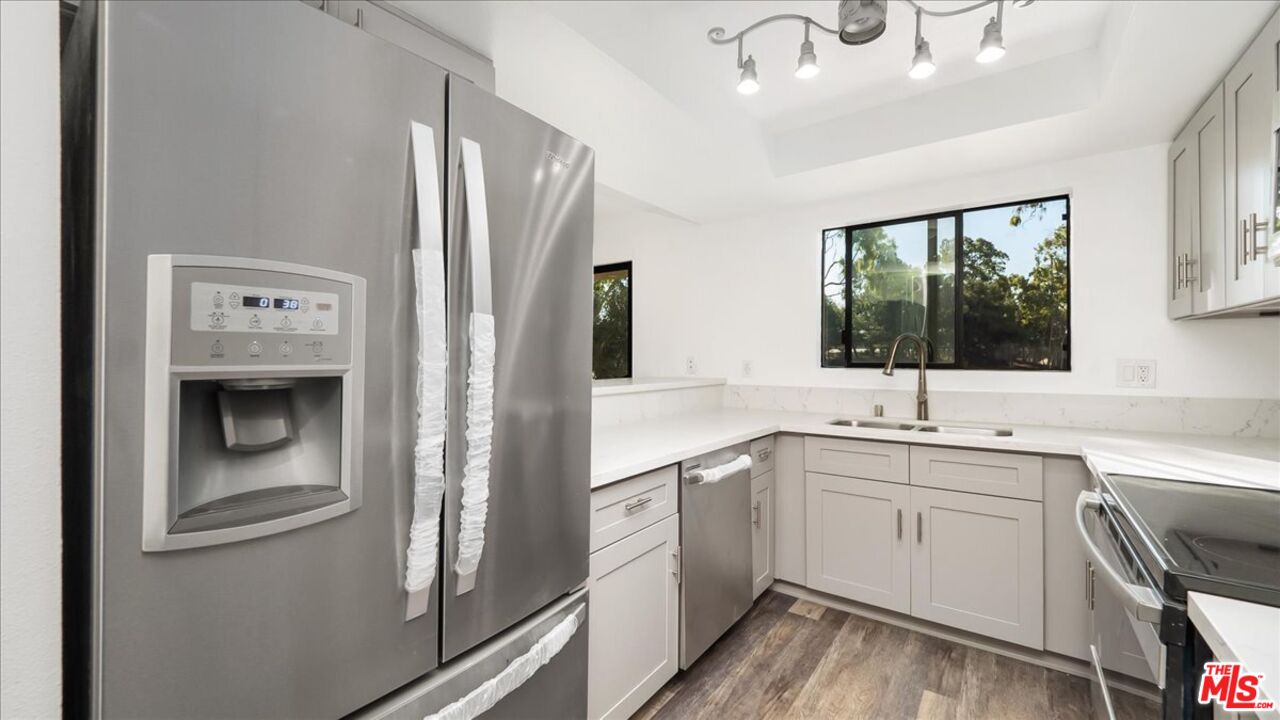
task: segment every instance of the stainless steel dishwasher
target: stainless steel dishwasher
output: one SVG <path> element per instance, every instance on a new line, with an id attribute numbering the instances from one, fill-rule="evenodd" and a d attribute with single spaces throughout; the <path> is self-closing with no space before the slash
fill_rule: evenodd
<path id="1" fill-rule="evenodd" d="M 741 443 L 688 460 L 681 464 L 680 521 L 681 530 L 680 641 L 680 668 L 687 669 L 730 627 L 745 614 L 753 603 L 752 590 L 750 459 L 748 443 Z"/>

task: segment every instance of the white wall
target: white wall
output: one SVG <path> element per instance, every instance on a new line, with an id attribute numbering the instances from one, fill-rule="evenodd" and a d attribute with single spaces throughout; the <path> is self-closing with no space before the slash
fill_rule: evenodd
<path id="1" fill-rule="evenodd" d="M 0 2 L 0 324 L 4 335 L 0 347 L 0 529 L 0 716 L 7 718 L 55 718 L 61 715 L 61 582 L 59 359 L 59 125 L 58 4 L 54 2 L 10 2 Z"/>
<path id="2" fill-rule="evenodd" d="M 1164 265 L 1167 203 L 1166 146 L 1161 145 L 891 190 L 755 217 L 700 226 L 648 213 L 607 213 L 597 218 L 595 262 L 634 261 L 634 359 L 636 376 L 683 375 L 685 357 L 695 356 L 698 374 L 760 385 L 825 386 L 907 389 L 914 386 L 914 372 L 887 378 L 874 369 L 823 369 L 818 366 L 820 231 L 824 228 L 918 214 L 931 211 L 1069 192 L 1072 198 L 1072 371 L 1068 373 L 932 371 L 929 380 L 934 389 L 1091 394 L 1139 394 L 1186 397 L 1280 398 L 1280 323 L 1276 319 L 1208 320 L 1173 323 L 1166 318 Z M 1148 391 L 1116 388 L 1114 367 L 1118 358 L 1148 358 L 1157 360 L 1157 387 Z M 743 376 L 743 362 L 753 364 L 752 377 Z"/>

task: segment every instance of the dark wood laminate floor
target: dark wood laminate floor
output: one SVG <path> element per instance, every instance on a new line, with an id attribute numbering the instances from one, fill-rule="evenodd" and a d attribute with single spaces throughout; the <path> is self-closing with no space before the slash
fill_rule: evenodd
<path id="1" fill-rule="evenodd" d="M 839 718 L 984 719 L 995 718 L 1074 719 L 1091 717 L 1088 680 L 840 611 L 768 590 L 748 613 L 689 670 L 678 674 L 634 716 L 634 720 L 713 718 Z M 1156 717 L 1157 706 L 1141 697 L 1125 695 L 1117 708 L 1123 720 Z"/>

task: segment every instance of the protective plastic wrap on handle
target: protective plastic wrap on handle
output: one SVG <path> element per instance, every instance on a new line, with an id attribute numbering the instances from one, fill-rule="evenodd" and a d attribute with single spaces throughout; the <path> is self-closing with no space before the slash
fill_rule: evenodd
<path id="1" fill-rule="evenodd" d="M 543 666 L 552 660 L 572 638 L 581 624 L 583 610 L 579 609 L 567 616 L 537 641 L 529 651 L 509 663 L 499 674 L 485 682 L 462 698 L 432 715 L 427 716 L 424 720 L 472 720 L 490 709 L 505 697 L 525 683 Z"/>
<path id="2" fill-rule="evenodd" d="M 744 454 L 727 463 L 712 468 L 693 470 L 686 474 L 688 481 L 694 484 L 709 484 L 718 482 L 723 479 L 741 471 L 750 469 L 752 465 L 751 455 Z"/>
<path id="3" fill-rule="evenodd" d="M 466 462 L 462 484 L 461 510 L 457 560 L 455 568 L 459 576 L 459 593 L 471 586 L 462 584 L 465 577 L 473 579 L 483 550 L 489 491 L 490 459 L 493 439 L 494 398 L 494 381 L 496 346 L 494 316 L 482 313 L 472 313 L 470 326 L 471 352 L 467 394 Z"/>
<path id="4" fill-rule="evenodd" d="M 446 420 L 447 359 L 443 241 L 433 129 L 419 123 L 411 123 L 411 144 L 414 162 L 418 223 L 418 247 L 412 251 L 415 283 L 415 311 L 418 335 L 416 393 L 418 415 L 414 451 L 413 515 L 409 529 L 409 541 L 406 556 L 405 587 L 411 596 L 407 620 L 426 611 L 426 592 L 434 579 L 439 551 L 441 506 L 444 487 L 444 449 Z"/>

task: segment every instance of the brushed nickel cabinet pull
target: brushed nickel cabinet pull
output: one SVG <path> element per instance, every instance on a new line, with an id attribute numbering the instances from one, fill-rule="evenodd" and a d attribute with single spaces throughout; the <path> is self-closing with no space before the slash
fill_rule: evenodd
<path id="1" fill-rule="evenodd" d="M 1257 213 L 1250 213 L 1249 223 L 1252 227 L 1251 236 L 1252 243 L 1245 243 L 1247 248 L 1249 244 L 1252 244 L 1251 253 L 1251 259 L 1256 260 L 1264 258 L 1267 250 L 1266 237 L 1267 224 L 1265 220 L 1259 220 Z M 1261 243 L 1258 242 L 1258 236 L 1261 232 L 1263 239 Z"/>
<path id="2" fill-rule="evenodd" d="M 356 11 L 355 22 L 355 26 L 359 29 L 363 28 L 363 8 L 357 8 Z"/>
<path id="3" fill-rule="evenodd" d="M 624 507 L 625 511 L 630 512 L 643 507 L 651 502 L 652 502 L 652 497 L 646 496 L 625 504 Z"/>
<path id="4" fill-rule="evenodd" d="M 1176 256 L 1175 283 L 1175 291 L 1184 288 L 1185 254 L 1179 254 Z"/>
<path id="5" fill-rule="evenodd" d="M 896 523 L 897 527 L 897 539 L 902 539 L 903 531 L 902 523 L 903 517 L 902 509 L 900 507 L 897 511 Z"/>
<path id="6" fill-rule="evenodd" d="M 1241 235 L 1240 242 L 1236 248 L 1238 266 L 1244 266 L 1248 264 L 1250 252 L 1250 236 L 1249 223 L 1248 219 L 1241 218 Z M 1239 278 L 1239 273 L 1237 269 L 1236 277 Z"/>
<path id="7" fill-rule="evenodd" d="M 758 528 L 761 527 L 761 515 L 762 507 L 760 501 L 756 501 L 753 505 L 752 509 L 753 511 L 753 525 Z"/>
<path id="8" fill-rule="evenodd" d="M 920 544 L 922 543 L 922 512 L 917 511 L 917 543 Z"/>

